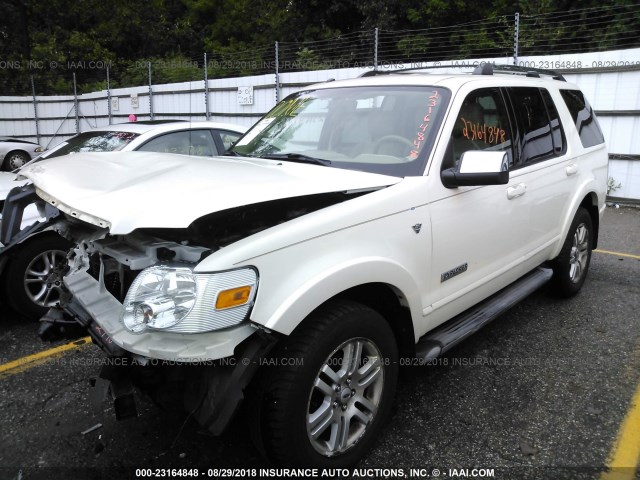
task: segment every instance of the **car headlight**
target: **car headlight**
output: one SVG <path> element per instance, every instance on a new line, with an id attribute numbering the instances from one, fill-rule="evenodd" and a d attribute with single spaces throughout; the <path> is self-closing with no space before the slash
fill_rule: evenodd
<path id="1" fill-rule="evenodd" d="M 225 328 L 238 324 L 247 318 L 253 303 L 257 286 L 257 274 L 254 269 L 248 268 L 216 273 L 194 273 L 189 267 L 161 265 L 147 268 L 141 272 L 131 286 L 124 301 L 121 320 L 125 327 L 133 333 L 142 333 L 148 329 L 184 333 L 197 333 Z"/>

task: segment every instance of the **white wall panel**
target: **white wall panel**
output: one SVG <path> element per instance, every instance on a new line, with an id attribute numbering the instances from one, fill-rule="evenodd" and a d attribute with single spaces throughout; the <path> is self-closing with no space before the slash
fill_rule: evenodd
<path id="1" fill-rule="evenodd" d="M 603 113 L 599 118 L 610 153 L 640 156 L 640 71 L 593 71 L 597 68 L 621 67 L 640 64 L 640 48 L 607 52 L 518 58 L 520 65 L 542 68 L 572 69 L 577 68 L 588 69 L 582 73 L 564 74 L 568 81 L 578 84 L 596 110 Z M 41 144 L 50 148 L 76 132 L 76 124 L 73 95 L 37 97 L 38 130 L 35 123 L 33 101 L 31 96 L 13 97 L 0 96 L 0 134 L 34 140 L 39 131 Z M 208 79 L 208 108 L 211 120 L 250 126 L 276 104 L 275 74 L 267 74 L 238 78 Z M 157 120 L 170 118 L 204 120 L 206 109 L 203 80 L 153 86 L 153 111 Z M 280 99 L 302 88 L 304 84 L 353 78 L 369 70 L 365 67 L 316 71 L 280 73 Z M 149 86 L 113 89 L 110 97 L 116 98 L 119 108 L 112 111 L 111 123 L 127 122 L 129 114 L 134 113 L 141 120 L 150 119 Z M 109 108 L 107 92 L 103 90 L 78 96 L 80 130 L 109 124 Z M 616 160 L 611 162 L 611 171 L 621 178 L 616 178 L 624 187 L 615 196 L 626 195 L 630 198 L 640 198 L 640 161 Z M 240 105 L 237 96 L 238 87 L 253 86 L 253 105 Z M 132 107 L 132 95 L 137 95 L 138 108 Z M 512 61 L 504 58 L 486 60 L 501 63 Z M 475 60 L 455 62 L 459 64 L 473 64 Z M 625 112 L 624 116 L 616 115 L 616 112 Z"/>

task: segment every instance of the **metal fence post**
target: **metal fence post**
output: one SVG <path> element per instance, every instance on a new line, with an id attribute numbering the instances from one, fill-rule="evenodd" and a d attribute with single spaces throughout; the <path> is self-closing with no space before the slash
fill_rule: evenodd
<path id="1" fill-rule="evenodd" d="M 378 71 L 378 53 L 379 35 L 379 31 L 378 27 L 376 27 L 374 33 L 374 71 Z"/>
<path id="2" fill-rule="evenodd" d="M 152 80 L 152 71 L 151 62 L 148 62 L 148 66 L 149 96 L 149 108 L 150 120 L 154 120 L 153 103 Z"/>
<path id="3" fill-rule="evenodd" d="M 204 53 L 204 93 L 205 113 L 206 121 L 210 120 L 209 100 L 208 81 L 208 74 L 207 55 L 208 54 Z"/>
<path id="4" fill-rule="evenodd" d="M 517 12 L 515 13 L 514 36 L 514 56 L 513 54 L 514 61 L 514 65 L 516 65 L 517 67 L 518 62 L 518 58 L 519 36 L 519 13 Z"/>
<path id="5" fill-rule="evenodd" d="M 112 123 L 112 109 L 111 100 L 110 81 L 109 72 L 109 68 L 107 65 L 106 70 L 106 85 L 107 91 L 108 113 L 108 124 L 111 125 Z"/>
<path id="6" fill-rule="evenodd" d="M 31 83 L 33 101 L 34 115 L 34 116 L 36 131 L 36 135 L 37 143 L 39 144 L 40 142 L 39 125 L 37 109 L 37 105 L 35 89 L 34 80 L 33 76 L 30 77 Z"/>
<path id="7" fill-rule="evenodd" d="M 275 43 L 275 103 L 278 103 L 280 99 L 280 92 L 279 69 L 279 45 L 277 40 Z"/>
<path id="8" fill-rule="evenodd" d="M 73 74 L 73 82 L 74 100 L 75 122 L 76 129 L 76 133 L 80 133 L 79 124 L 79 114 L 78 103 L 77 90 L 76 75 L 74 71 Z"/>

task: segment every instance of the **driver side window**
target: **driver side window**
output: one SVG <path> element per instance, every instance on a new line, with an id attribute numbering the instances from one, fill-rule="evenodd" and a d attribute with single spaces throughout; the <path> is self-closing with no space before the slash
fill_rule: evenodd
<path id="1" fill-rule="evenodd" d="M 445 158 L 442 164 L 442 170 L 456 166 L 464 152 L 471 150 L 503 151 L 507 153 L 510 168 L 513 164 L 513 155 L 511 129 L 504 101 L 500 90 L 496 88 L 475 90 L 466 97 L 458 113 L 454 127 L 447 148 Z"/>

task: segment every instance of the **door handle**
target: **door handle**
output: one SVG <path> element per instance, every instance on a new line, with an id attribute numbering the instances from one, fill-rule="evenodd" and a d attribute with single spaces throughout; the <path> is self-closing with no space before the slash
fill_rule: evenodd
<path id="1" fill-rule="evenodd" d="M 508 187 L 507 190 L 507 195 L 508 199 L 513 199 L 522 196 L 526 193 L 526 184 L 522 183 L 520 183 L 512 187 Z"/>
<path id="2" fill-rule="evenodd" d="M 565 172 L 566 170 L 566 175 L 569 176 L 575 175 L 578 171 L 578 167 L 577 164 L 573 163 L 566 167 Z"/>

